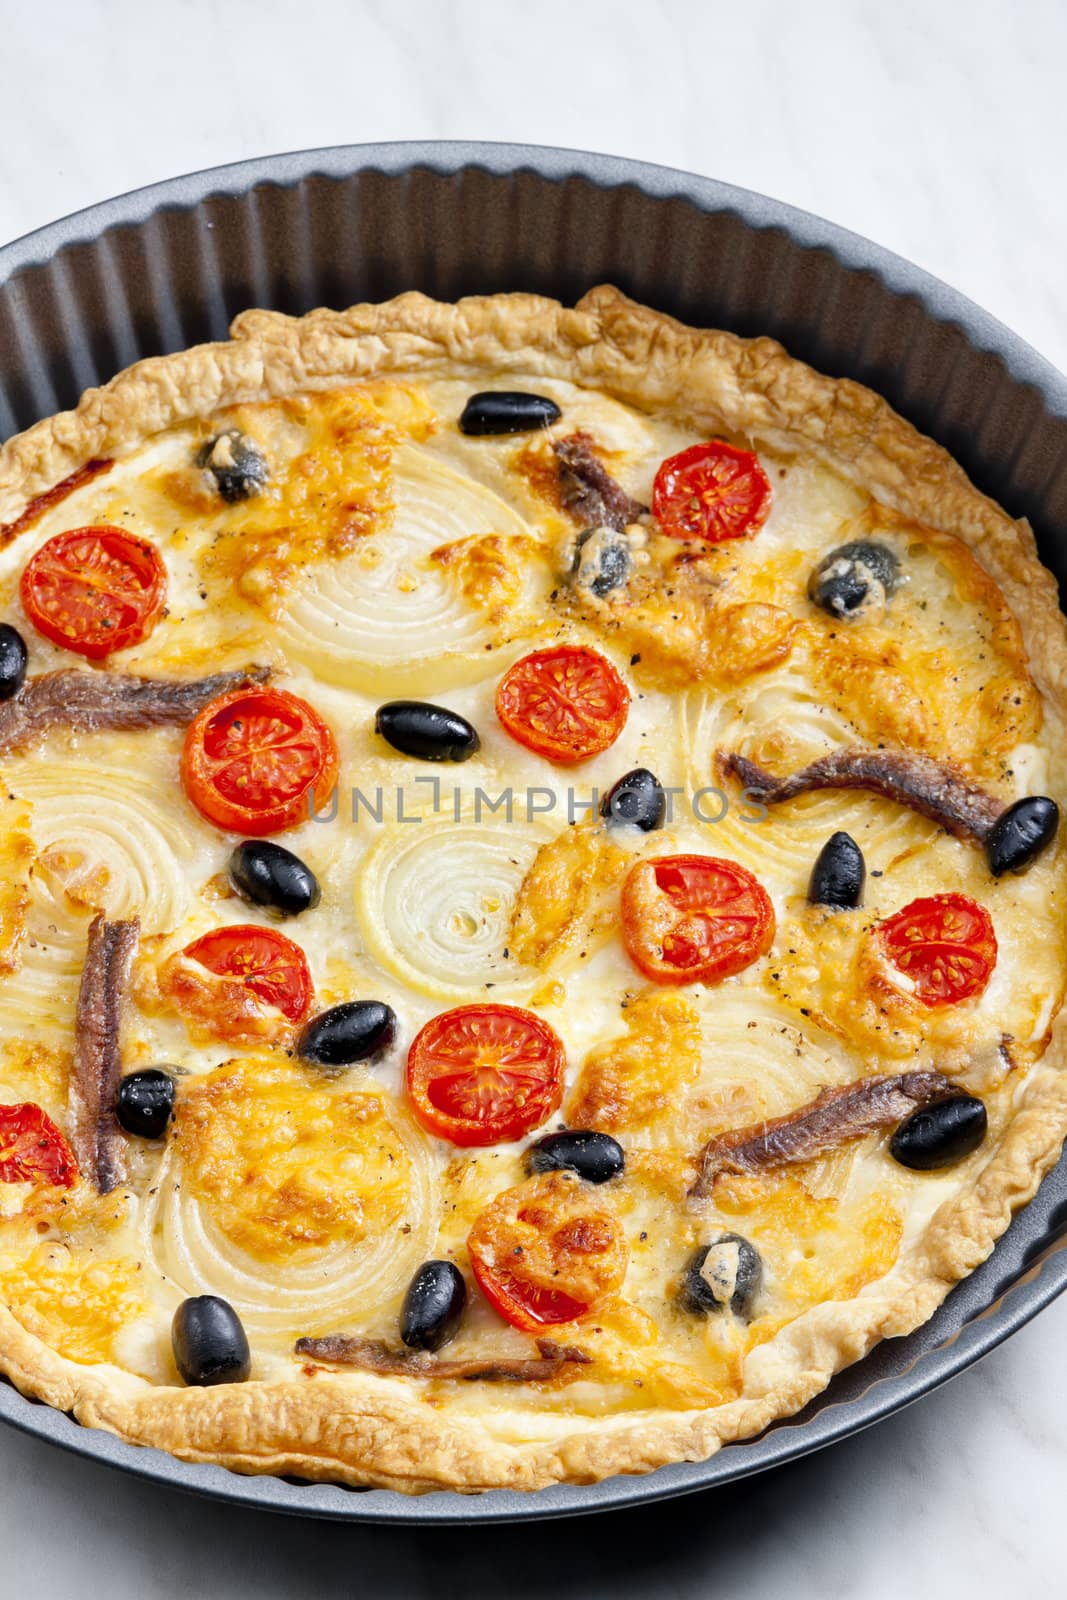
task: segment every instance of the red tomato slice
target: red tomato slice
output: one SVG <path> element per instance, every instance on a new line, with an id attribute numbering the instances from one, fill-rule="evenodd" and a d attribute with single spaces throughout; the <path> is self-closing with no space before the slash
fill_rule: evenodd
<path id="1" fill-rule="evenodd" d="M 929 1007 L 949 1005 L 978 996 L 985 990 L 997 960 L 997 943 L 992 919 L 986 909 L 962 893 L 948 893 L 915 899 L 880 925 L 876 935 L 882 950 L 890 962 L 912 982 L 915 997 Z"/>
<path id="2" fill-rule="evenodd" d="M 775 933 L 774 910 L 765 889 L 749 871 L 732 860 L 691 855 L 641 860 L 630 870 L 622 889 L 622 929 L 624 942 L 631 959 L 646 977 L 659 984 L 716 983 L 748 967 L 769 949 Z"/>
<path id="3" fill-rule="evenodd" d="M 324 808 L 337 777 L 338 757 L 333 734 L 314 709 L 301 698 L 279 689 L 254 687 L 235 690 L 209 703 L 188 728 L 183 750 L 180 775 L 189 799 L 205 817 L 219 827 L 252 836 L 262 836 L 294 826 L 308 815 L 310 796 L 316 809 Z"/>
<path id="4" fill-rule="evenodd" d="M 558 1290 L 539 1287 L 504 1271 L 495 1274 L 472 1249 L 470 1255 L 471 1267 L 478 1284 L 489 1303 L 509 1324 L 524 1331 L 535 1332 L 545 1326 L 572 1321 L 586 1313 L 590 1306 Z"/>
<path id="5" fill-rule="evenodd" d="M 156 546 L 117 527 L 103 525 L 80 528 L 54 536 L 43 544 L 28 562 L 21 577 L 20 596 L 27 616 L 38 631 L 55 644 L 92 659 L 101 659 L 147 638 L 163 610 L 166 593 L 166 569 Z"/>
<path id="6" fill-rule="evenodd" d="M 477 1282 L 491 1305 L 513 1326 L 528 1332 L 579 1318 L 622 1285 L 628 1265 L 628 1247 L 620 1223 L 606 1203 L 572 1174 L 555 1172 L 532 1179 L 496 1196 L 477 1218 L 468 1239 L 469 1258 Z"/>
<path id="7" fill-rule="evenodd" d="M 720 440 L 694 445 L 665 460 L 658 470 L 653 487 L 652 512 L 662 532 L 672 537 L 717 543 L 755 533 L 765 522 L 770 512 L 773 495 L 771 484 L 756 455 Z"/>
<path id="8" fill-rule="evenodd" d="M 312 986 L 307 961 L 301 948 L 285 936 L 271 929 L 251 924 L 230 926 L 213 930 L 186 946 L 182 955 L 222 979 L 235 981 L 259 1000 L 277 1009 L 291 1023 L 302 1021 L 311 1006 Z"/>
<path id="9" fill-rule="evenodd" d="M 569 765 L 586 760 L 612 746 L 627 721 L 630 697 L 627 687 L 613 665 L 595 650 L 577 646 L 561 646 L 528 654 L 513 665 L 501 681 L 496 698 L 496 713 L 506 732 L 519 743 L 559 765 Z"/>
<path id="10" fill-rule="evenodd" d="M 78 1174 L 77 1162 L 65 1137 L 41 1108 L 32 1102 L 12 1105 L 0 1105 L 0 1182 L 15 1183 L 28 1181 L 45 1185 L 68 1188 L 76 1181 Z"/>
<path id="11" fill-rule="evenodd" d="M 460 1146 L 484 1146 L 517 1139 L 543 1123 L 560 1105 L 564 1086 L 565 1055 L 561 1041 L 550 1026 L 534 1013 L 508 1005 L 480 1004 L 456 1008 L 432 1018 L 413 1039 L 407 1062 L 407 1088 L 417 1117 L 429 1131 Z"/>

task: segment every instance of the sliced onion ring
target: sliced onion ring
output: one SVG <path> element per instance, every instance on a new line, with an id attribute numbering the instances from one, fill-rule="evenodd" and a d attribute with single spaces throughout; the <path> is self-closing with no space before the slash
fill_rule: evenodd
<path id="1" fill-rule="evenodd" d="M 500 625 L 466 596 L 445 567 L 428 559 L 436 549 L 482 535 L 533 537 L 523 519 L 494 492 L 415 447 L 407 446 L 397 452 L 393 515 L 388 527 L 368 536 L 350 556 L 314 569 L 287 602 L 279 618 L 279 638 L 284 650 L 323 680 L 372 694 L 424 694 L 478 680 L 501 669 L 494 646 L 502 642 Z M 518 603 L 508 607 L 507 636 L 518 637 L 533 627 L 551 579 L 544 562 L 530 562 L 522 571 L 523 592 Z"/>

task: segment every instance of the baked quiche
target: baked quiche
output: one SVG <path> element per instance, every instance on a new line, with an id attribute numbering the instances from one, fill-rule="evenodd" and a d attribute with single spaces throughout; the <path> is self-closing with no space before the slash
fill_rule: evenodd
<path id="1" fill-rule="evenodd" d="M 1056 1159 L 1067 1123 L 1063 1022 L 1067 864 L 1055 800 L 1067 790 L 1065 622 L 1029 531 L 979 493 L 949 457 L 861 386 L 818 375 L 771 341 L 693 330 L 600 287 L 573 309 L 522 293 L 439 304 L 416 294 L 343 312 L 242 314 L 229 341 L 141 363 L 0 449 L 0 1367 L 21 1390 L 134 1442 L 235 1469 L 414 1491 L 576 1484 L 705 1456 L 797 1410 L 877 1341 L 914 1330 L 980 1261 Z"/>

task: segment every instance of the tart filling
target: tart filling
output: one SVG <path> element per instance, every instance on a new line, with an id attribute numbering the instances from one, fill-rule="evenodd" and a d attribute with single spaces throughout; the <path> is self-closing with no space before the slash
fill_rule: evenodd
<path id="1" fill-rule="evenodd" d="M 142 364 L 0 450 L 0 755 L 5 783 L 0 941 L 0 1365 L 22 1388 L 130 1439 L 235 1468 L 414 1490 L 574 1483 L 704 1455 L 796 1410 L 880 1338 L 909 1332 L 981 1261 L 1057 1155 L 1067 1121 L 1061 1066 L 1067 866 L 1055 802 L 1067 789 L 1064 622 L 1029 536 L 871 393 L 815 374 L 770 343 L 689 330 L 601 288 L 572 311 L 525 295 L 438 305 L 419 297 L 296 320 L 257 311 L 238 318 L 232 342 Z"/>

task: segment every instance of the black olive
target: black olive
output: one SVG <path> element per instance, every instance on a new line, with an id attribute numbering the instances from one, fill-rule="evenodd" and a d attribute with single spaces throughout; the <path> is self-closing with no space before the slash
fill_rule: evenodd
<path id="1" fill-rule="evenodd" d="M 401 1312 L 400 1337 L 405 1346 L 414 1349 L 436 1351 L 453 1338 L 461 1322 L 467 1299 L 467 1287 L 461 1272 L 452 1262 L 445 1260 L 430 1260 L 419 1267 L 412 1279 L 405 1296 Z"/>
<path id="2" fill-rule="evenodd" d="M 339 1004 L 321 1013 L 306 1024 L 298 1040 L 297 1050 L 300 1057 L 323 1066 L 344 1066 L 371 1059 L 389 1048 L 395 1036 L 397 1018 L 391 1007 L 379 1001 L 353 1001 Z"/>
<path id="3" fill-rule="evenodd" d="M 228 861 L 228 877 L 239 896 L 249 903 L 274 909 L 288 916 L 297 915 L 317 905 L 321 897 L 320 884 L 311 869 L 294 853 L 282 846 L 267 840 L 253 839 L 243 841 L 235 847 Z"/>
<path id="4" fill-rule="evenodd" d="M 469 436 L 506 435 L 543 429 L 558 421 L 562 414 L 559 407 L 549 398 L 538 394 L 510 391 L 486 391 L 473 394 L 467 402 L 459 421 L 460 431 Z"/>
<path id="5" fill-rule="evenodd" d="M 980 1146 L 986 1135 L 988 1121 L 986 1107 L 980 1098 L 961 1092 L 916 1110 L 899 1125 L 890 1142 L 890 1153 L 897 1162 L 910 1169 L 921 1171 L 934 1170 L 954 1164 L 970 1154 Z"/>
<path id="6" fill-rule="evenodd" d="M 863 854 L 859 846 L 847 832 L 839 831 L 833 834 L 820 851 L 811 874 L 808 892 L 808 902 L 843 909 L 853 909 L 862 903 L 866 872 Z"/>
<path id="7" fill-rule="evenodd" d="M 604 798 L 601 805 L 601 814 L 611 822 L 628 823 L 648 833 L 663 826 L 666 810 L 665 792 L 654 774 L 647 769 L 637 767 L 618 780 Z"/>
<path id="8" fill-rule="evenodd" d="M 374 730 L 392 746 L 403 753 L 423 760 L 462 762 L 474 755 L 480 747 L 479 734 L 466 719 L 447 708 L 424 702 L 404 700 L 395 700 L 382 705 L 376 713 Z"/>
<path id="9" fill-rule="evenodd" d="M 601 1184 L 622 1175 L 625 1164 L 624 1151 L 614 1138 L 604 1133 L 595 1131 L 563 1131 L 545 1136 L 529 1147 L 526 1153 L 525 1166 L 528 1175 L 564 1170 L 572 1171 L 587 1182 Z"/>
<path id="10" fill-rule="evenodd" d="M 571 574 L 575 583 L 590 590 L 596 597 L 601 598 L 627 582 L 632 568 L 632 557 L 629 544 L 624 534 L 608 525 L 585 529 L 577 538 Z"/>
<path id="11" fill-rule="evenodd" d="M 998 877 L 1009 871 L 1017 874 L 1023 872 L 1054 838 L 1058 828 L 1059 810 L 1055 801 L 1045 796 L 1030 796 L 1017 801 L 1000 815 L 986 839 L 987 856 L 991 872 Z"/>
<path id="12" fill-rule="evenodd" d="M 746 1239 L 735 1233 L 724 1233 L 707 1245 L 698 1247 L 686 1264 L 680 1294 L 681 1301 L 688 1310 L 698 1315 L 729 1308 L 736 1316 L 748 1318 L 762 1285 L 763 1269 L 759 1253 Z"/>
<path id="13" fill-rule="evenodd" d="M 28 654 L 25 642 L 18 630 L 9 624 L 0 624 L 0 702 L 12 699 L 22 687 L 26 674 Z"/>
<path id="14" fill-rule="evenodd" d="M 235 429 L 221 432 L 206 443 L 197 454 L 197 465 L 210 471 L 222 499 L 229 503 L 236 503 L 250 498 L 263 491 L 269 476 L 266 461 L 254 444 Z"/>
<path id="15" fill-rule="evenodd" d="M 249 1377 L 251 1361 L 248 1340 L 238 1315 L 227 1301 L 211 1294 L 184 1300 L 176 1310 L 172 1325 L 172 1346 L 176 1365 L 184 1382 L 189 1385 L 206 1386 L 243 1381 Z"/>
<path id="16" fill-rule="evenodd" d="M 116 1115 L 121 1126 L 128 1133 L 145 1138 L 160 1138 L 165 1131 L 173 1110 L 175 1098 L 175 1085 L 173 1077 L 163 1069 L 149 1068 L 128 1075 L 120 1081 L 116 1103 Z"/>
<path id="17" fill-rule="evenodd" d="M 845 544 L 831 551 L 815 568 L 809 580 L 808 593 L 813 603 L 834 617 L 845 619 L 856 617 L 869 602 L 890 597 L 900 582 L 900 562 L 888 546 L 873 541 L 857 540 Z"/>

